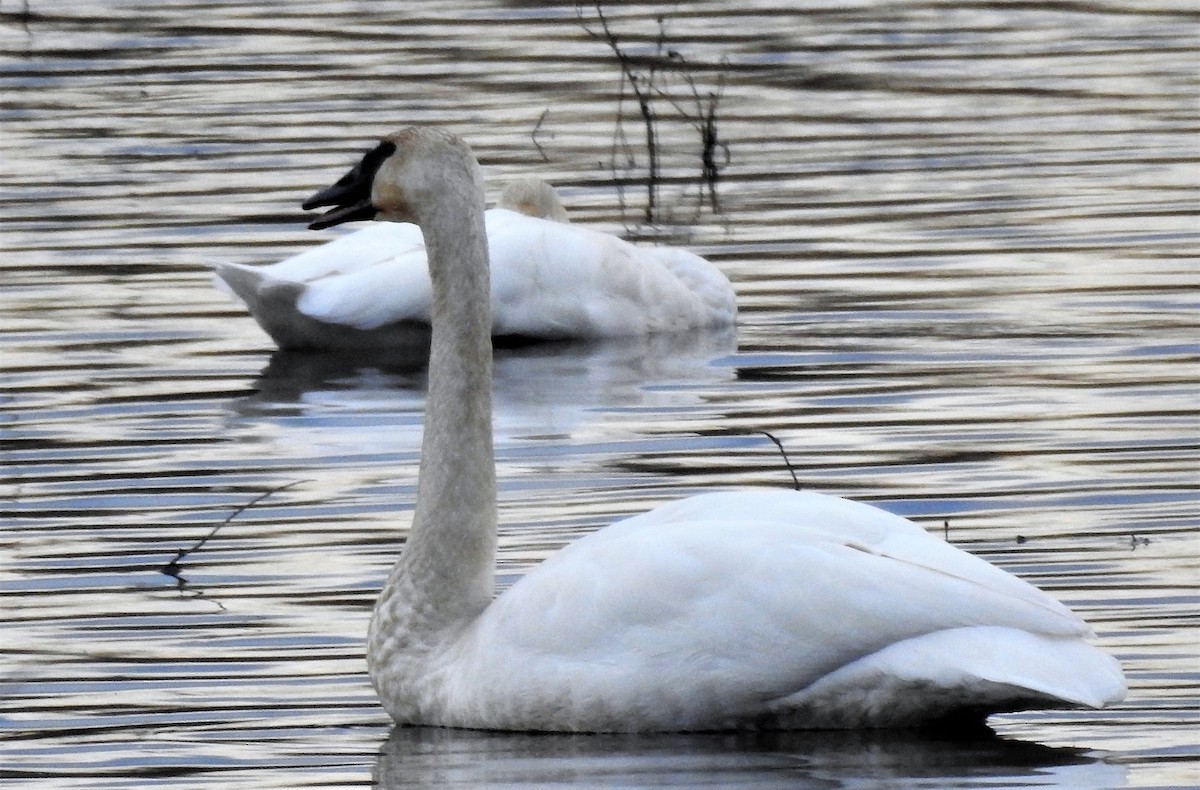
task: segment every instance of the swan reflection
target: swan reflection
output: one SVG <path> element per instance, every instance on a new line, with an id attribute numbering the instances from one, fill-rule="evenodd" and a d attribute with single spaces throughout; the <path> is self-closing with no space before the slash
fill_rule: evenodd
<path id="1" fill-rule="evenodd" d="M 730 382 L 735 376 L 733 365 L 722 362 L 736 351 L 736 335 L 732 328 L 609 340 L 542 343 L 495 350 L 493 393 L 497 440 L 529 434 L 569 434 L 595 410 L 642 408 L 659 405 L 676 409 L 686 406 L 691 396 L 674 388 L 679 385 L 691 388 Z M 275 352 L 255 383 L 256 394 L 238 400 L 232 407 L 240 415 L 257 419 L 289 416 L 372 415 L 360 432 L 343 420 L 341 441 L 347 444 L 403 443 L 388 425 L 399 410 L 407 417 L 401 421 L 418 432 L 426 378 L 426 353 L 393 352 L 352 354 Z"/>
<path id="2" fill-rule="evenodd" d="M 946 739 L 904 731 L 815 731 L 720 734 L 606 735 L 518 734 L 395 726 L 377 756 L 373 787 L 380 789 L 593 786 L 618 787 L 733 787 L 866 790 L 963 786 L 1061 788 L 1074 790 L 1123 787 L 1126 783 L 1126 768 L 1104 762 L 1095 752 L 1003 739 L 987 731 L 965 739 Z"/>

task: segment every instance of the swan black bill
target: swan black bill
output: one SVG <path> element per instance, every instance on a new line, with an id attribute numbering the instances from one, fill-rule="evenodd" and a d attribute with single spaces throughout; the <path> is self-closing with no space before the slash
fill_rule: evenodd
<path id="1" fill-rule="evenodd" d="M 378 211 L 368 200 L 367 203 L 335 208 L 327 212 L 317 219 L 309 223 L 308 228 L 314 230 L 319 230 L 331 227 L 347 222 L 359 220 L 373 220 Z"/>
<path id="2" fill-rule="evenodd" d="M 302 209 L 307 210 L 328 206 L 335 207 L 308 225 L 310 229 L 319 230 L 350 221 L 373 219 L 378 212 L 371 203 L 371 196 L 373 180 L 382 163 L 396 151 L 396 144 L 385 141 L 366 153 L 353 168 L 334 184 L 316 193 L 302 203 Z"/>

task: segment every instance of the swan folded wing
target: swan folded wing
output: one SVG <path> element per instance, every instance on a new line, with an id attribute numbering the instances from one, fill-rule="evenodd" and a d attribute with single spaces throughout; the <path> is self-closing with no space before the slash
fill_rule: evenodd
<path id="1" fill-rule="evenodd" d="M 327 277 L 353 273 L 371 268 L 396 256 L 415 249 L 424 250 L 424 238 L 418 226 L 410 223 L 376 222 L 268 266 L 261 267 L 263 272 L 274 279 L 304 283 Z"/>
<path id="2" fill-rule="evenodd" d="M 867 547 L 872 552 L 939 573 L 971 580 L 976 584 L 1008 595 L 1075 623 L 1082 634 L 1089 632 L 1085 623 L 1064 605 L 1025 581 L 928 533 L 913 522 L 874 506 L 853 500 L 807 491 L 800 492 L 780 488 L 717 492 L 689 497 L 671 502 L 627 520 L 635 526 L 643 522 L 707 520 L 741 521 L 747 513 L 754 513 L 767 520 L 797 525 L 820 531 L 832 538 Z"/>
<path id="3" fill-rule="evenodd" d="M 874 521 L 874 507 L 864 526 L 847 529 L 820 523 L 822 506 L 845 501 L 811 494 L 791 494 L 803 500 L 817 500 L 801 523 L 775 519 L 790 515 L 761 502 L 751 511 L 743 498 L 741 512 L 731 518 L 721 510 L 735 507 L 737 496 L 722 502 L 717 494 L 707 515 L 696 518 L 687 505 L 672 512 L 669 506 L 616 524 L 566 547 L 498 598 L 454 647 L 462 673 L 442 690 L 451 700 L 473 674 L 476 692 L 463 697 L 473 704 L 509 709 L 500 726 L 521 726 L 524 716 L 544 716 L 547 706 L 559 705 L 564 728 L 607 729 L 604 710 L 612 710 L 611 728 L 662 729 L 727 726 L 771 712 L 770 704 L 793 695 L 831 673 L 898 643 L 931 633 L 982 625 L 1077 640 L 1087 629 L 1074 615 L 1032 587 L 954 548 L 930 562 L 920 561 L 921 550 L 941 543 L 900 518 L 908 535 L 894 536 L 890 525 Z M 998 584 L 980 565 L 1016 582 Z M 495 693 L 478 697 L 482 677 Z M 489 666 L 477 666 L 472 657 L 489 656 Z"/>
<path id="4" fill-rule="evenodd" d="M 339 276 L 320 278 L 308 283 L 296 304 L 299 311 L 313 319 L 363 330 L 371 330 L 402 321 L 428 323 L 430 319 L 431 283 L 423 246 L 389 258 L 370 267 Z"/>
<path id="5" fill-rule="evenodd" d="M 643 248 L 652 255 L 681 282 L 704 302 L 708 309 L 710 325 L 719 326 L 734 324 L 737 313 L 736 296 L 731 283 L 723 272 L 707 260 L 687 250 L 671 247 Z"/>
<path id="6" fill-rule="evenodd" d="M 427 323 L 430 288 L 422 236 L 417 226 L 405 223 L 377 223 L 268 266 L 253 266 L 231 263 L 216 264 L 215 271 L 219 282 L 243 301 L 261 324 L 273 328 L 280 322 L 287 323 L 293 310 L 318 321 L 361 329 L 376 328 L 421 308 Z M 420 259 L 414 262 L 404 261 L 414 256 Z"/>
<path id="7" fill-rule="evenodd" d="M 543 337 L 614 337 L 652 332 L 667 332 L 729 323 L 728 310 L 715 314 L 705 300 L 661 262 L 653 250 L 635 246 L 615 237 L 584 228 L 533 218 L 497 209 L 487 215 L 492 277 L 492 301 L 497 333 Z"/>

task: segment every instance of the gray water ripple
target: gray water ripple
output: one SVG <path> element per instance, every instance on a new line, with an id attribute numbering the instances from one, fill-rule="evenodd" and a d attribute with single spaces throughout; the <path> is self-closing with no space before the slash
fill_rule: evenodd
<path id="1" fill-rule="evenodd" d="M 1190 58 L 1200 40 L 1200 16 L 1188 2 L 795 6 L 771 2 L 619 5 L 611 17 L 633 52 L 653 54 L 659 14 L 701 91 L 725 77 L 717 128 L 731 155 L 718 184 L 722 214 L 700 203 L 696 130 L 662 108 L 663 227 L 639 228 L 644 159 L 615 173 L 610 159 L 620 74 L 607 48 L 583 31 L 572 3 L 291 4 L 84 2 L 61 8 L 33 1 L 0 5 L 0 170 L 3 180 L 0 436 L 5 498 L 0 510 L 0 776 L 15 787 L 263 787 L 597 782 L 914 788 L 935 781 L 1001 787 L 1192 786 L 1195 774 L 1197 485 L 1200 271 L 1196 257 L 1200 80 Z M 305 231 L 298 202 L 394 125 L 442 123 L 472 140 L 493 191 L 516 174 L 543 174 L 560 185 L 577 223 L 686 245 L 714 259 L 736 283 L 742 319 L 736 337 L 679 345 L 521 350 L 497 356 L 496 416 L 501 518 L 501 588 L 561 545 L 614 519 L 685 493 L 744 485 L 791 485 L 777 450 L 754 430 L 780 436 L 804 485 L 875 502 L 1048 589 L 1085 615 L 1131 675 L 1131 699 L 1110 711 L 1015 714 L 994 720 L 1006 740 L 971 747 L 856 736 L 772 742 L 718 738 L 588 739 L 389 731 L 365 676 L 361 647 L 370 605 L 411 518 L 423 396 L 422 372 L 380 360 L 327 360 L 281 356 L 238 305 L 210 287 L 211 261 L 271 262 L 330 238 Z M 257 496 L 287 486 L 234 517 L 168 575 L 162 568 Z"/>

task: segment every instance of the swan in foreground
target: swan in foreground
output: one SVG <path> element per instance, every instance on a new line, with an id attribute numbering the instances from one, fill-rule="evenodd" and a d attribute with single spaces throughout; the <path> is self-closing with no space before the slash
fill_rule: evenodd
<path id="1" fill-rule="evenodd" d="M 347 177 L 307 201 L 307 207 L 334 206 L 314 226 L 367 217 L 417 222 L 425 232 L 434 297 L 424 432 L 415 512 L 407 543 L 377 602 L 368 635 L 367 660 L 372 681 L 387 711 L 399 723 L 507 730 L 554 731 L 682 731 L 766 728 L 914 726 L 942 719 L 980 719 L 988 713 L 1027 708 L 1103 705 L 1124 698 L 1125 682 L 1117 661 L 1085 642 L 1091 631 L 1077 615 L 1035 587 L 926 533 L 912 522 L 868 505 L 815 493 L 768 488 L 691 496 L 616 523 L 569 544 L 493 600 L 497 535 L 495 469 L 492 446 L 489 274 L 481 172 L 467 143 L 438 129 L 405 129 L 386 138 Z"/>
<path id="2" fill-rule="evenodd" d="M 496 208 L 486 211 L 484 221 L 491 255 L 493 335 L 531 339 L 608 338 L 732 325 L 736 316 L 735 294 L 728 280 L 714 265 L 683 249 L 638 247 L 613 236 L 570 225 L 564 208 L 553 188 L 539 179 L 521 178 L 507 185 Z M 216 266 L 217 277 L 244 302 L 260 325 L 282 349 L 383 349 L 427 341 L 431 298 L 425 241 L 418 226 L 408 223 L 378 223 L 264 268 L 223 262 Z"/>

